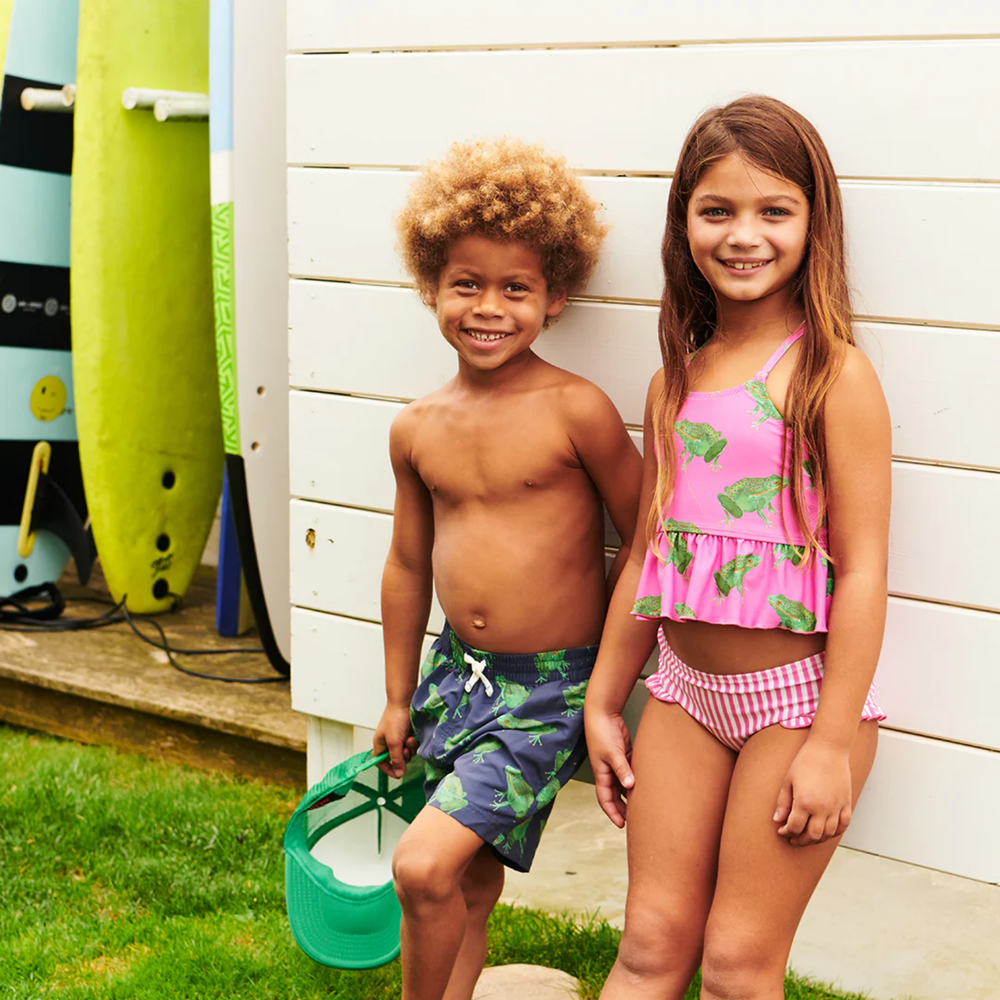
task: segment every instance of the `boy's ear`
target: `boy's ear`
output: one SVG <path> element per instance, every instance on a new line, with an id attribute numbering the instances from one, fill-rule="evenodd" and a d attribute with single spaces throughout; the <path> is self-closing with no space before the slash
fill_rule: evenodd
<path id="1" fill-rule="evenodd" d="M 546 311 L 546 317 L 553 318 L 559 315 L 566 305 L 567 301 L 567 294 L 565 290 L 553 290 L 548 293 L 548 303 Z"/>

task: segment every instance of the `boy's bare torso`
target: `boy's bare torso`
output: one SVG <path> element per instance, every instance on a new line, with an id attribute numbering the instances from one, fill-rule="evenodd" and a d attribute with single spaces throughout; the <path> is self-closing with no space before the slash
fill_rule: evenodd
<path id="1" fill-rule="evenodd" d="M 430 495 L 434 522 L 433 575 L 438 598 L 452 628 L 470 645 L 493 652 L 529 653 L 593 644 L 600 638 L 606 604 L 603 507 L 597 490 L 579 458 L 570 435 L 567 402 L 569 395 L 589 387 L 586 381 L 549 365 L 537 366 L 529 377 L 504 387 L 473 389 L 455 380 L 413 404 L 409 438 L 410 462 Z"/>

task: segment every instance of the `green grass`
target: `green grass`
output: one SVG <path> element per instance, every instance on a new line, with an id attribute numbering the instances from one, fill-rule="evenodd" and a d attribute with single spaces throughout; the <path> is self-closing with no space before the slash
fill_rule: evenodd
<path id="1" fill-rule="evenodd" d="M 0 727 L 0 1000 L 36 998 L 123 1000 L 212 1000 L 313 1000 L 376 1000 L 399 997 L 399 962 L 374 971 L 352 974 L 316 965 L 297 948 L 284 916 L 282 832 L 298 800 L 294 790 L 171 766 L 97 747 L 89 747 Z M 600 921 L 579 921 L 499 906 L 492 920 L 489 964 L 530 963 L 561 968 L 583 980 L 585 996 L 595 997 L 615 955 L 619 933 Z M 861 1000 L 790 978 L 786 988 L 789 1000 Z"/>

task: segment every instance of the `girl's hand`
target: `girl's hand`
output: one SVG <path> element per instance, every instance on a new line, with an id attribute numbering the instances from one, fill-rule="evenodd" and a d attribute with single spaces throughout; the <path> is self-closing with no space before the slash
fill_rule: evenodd
<path id="1" fill-rule="evenodd" d="M 850 823 L 852 812 L 852 785 L 848 750 L 832 744 L 807 739 L 790 766 L 779 794 L 773 820 L 780 824 L 776 832 L 794 846 L 807 846 L 822 843 L 843 833 Z"/>
<path id="2" fill-rule="evenodd" d="M 634 776 L 629 764 L 631 753 L 631 738 L 627 727 L 621 715 L 589 712 L 585 716 L 585 729 L 590 762 L 594 774 L 597 799 L 603 811 L 618 828 L 624 827 L 626 820 L 626 801 L 628 792 L 634 785 Z"/>
<path id="3" fill-rule="evenodd" d="M 417 741 L 412 733 L 409 704 L 397 705 L 387 704 L 375 732 L 373 739 L 373 752 L 376 756 L 388 750 L 390 759 L 377 764 L 378 768 L 391 777 L 401 778 L 410 759 L 416 751 Z"/>

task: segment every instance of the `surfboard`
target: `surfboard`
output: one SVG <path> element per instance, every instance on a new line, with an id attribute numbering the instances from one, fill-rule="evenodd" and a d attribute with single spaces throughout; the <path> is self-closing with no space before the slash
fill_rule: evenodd
<path id="1" fill-rule="evenodd" d="M 244 578 L 262 642 L 275 669 L 287 674 L 290 644 L 289 557 L 289 465 L 287 395 L 287 239 L 285 223 L 284 83 L 285 63 L 285 3 L 279 0 L 262 5 L 240 0 L 210 0 L 211 190 L 216 347 L 228 486 Z"/>
<path id="2" fill-rule="evenodd" d="M 219 499 L 223 466 L 215 359 L 210 242 L 208 130 L 206 121 L 158 121 L 151 110 L 124 110 L 123 90 L 136 87 L 205 94 L 208 82 L 208 0 L 81 0 L 77 74 L 71 261 L 74 364 L 81 463 L 93 530 L 109 590 L 136 612 L 166 611 L 188 587 L 201 557 Z"/>
<path id="3" fill-rule="evenodd" d="M 25 88 L 56 90 L 76 80 L 77 0 L 10 0 L 0 4 L 0 21 L 6 44 L 2 59 L 4 72 L 0 117 L 0 205 L 4 206 L 0 229 L 0 596 L 59 579 L 73 547 L 82 558 L 81 576 L 85 579 L 93 557 L 81 528 L 86 514 L 77 443 L 74 382 L 72 373 L 69 294 L 71 169 L 73 144 L 73 114 L 24 110 L 20 100 Z M 35 487 L 43 470 L 60 508 L 39 519 L 42 505 Z M 46 459 L 36 457 L 43 441 Z"/>

